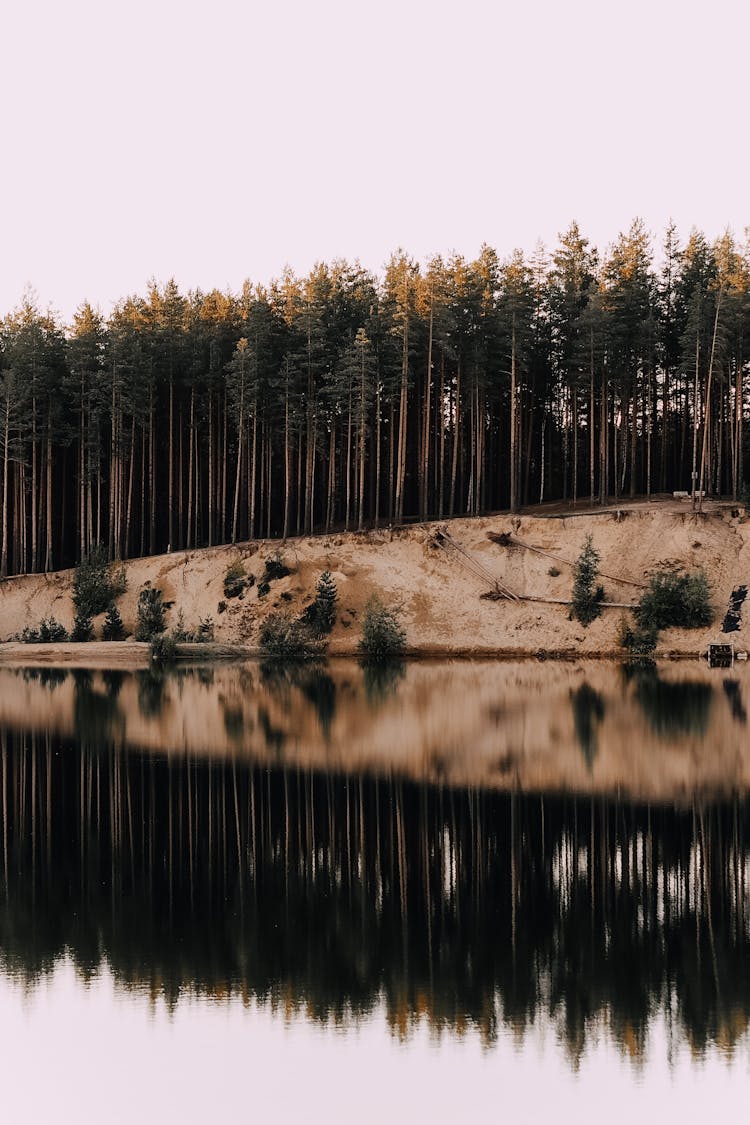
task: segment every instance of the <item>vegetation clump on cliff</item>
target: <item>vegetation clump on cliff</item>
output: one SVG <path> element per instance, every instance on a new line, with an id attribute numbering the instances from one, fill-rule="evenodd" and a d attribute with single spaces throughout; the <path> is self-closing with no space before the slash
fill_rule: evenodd
<path id="1" fill-rule="evenodd" d="M 659 632 L 665 628 L 676 627 L 691 629 L 705 628 L 712 623 L 714 613 L 710 598 L 710 586 L 703 570 L 689 575 L 680 565 L 671 565 L 649 575 L 649 583 L 634 611 L 635 624 L 631 627 L 624 622 L 620 630 L 620 644 L 636 656 L 648 656 L 655 650 Z"/>
<path id="2" fill-rule="evenodd" d="M 587 535 L 582 552 L 574 566 L 574 582 L 572 596 L 571 617 L 586 626 L 600 616 L 604 592 L 603 586 L 596 583 L 599 571 L 600 555 L 593 545 L 592 535 Z"/>
<path id="3" fill-rule="evenodd" d="M 263 657 L 268 660 L 304 660 L 316 658 L 322 654 L 326 643 L 321 638 L 314 636 L 311 630 L 303 621 L 296 619 L 287 611 L 281 610 L 270 613 L 262 626 L 260 634 L 260 647 Z"/>
<path id="4" fill-rule="evenodd" d="M 21 639 L 25 644 L 40 643 L 53 643 L 66 642 L 70 639 L 68 633 L 64 626 L 52 616 L 48 618 L 43 618 L 39 625 L 35 628 L 27 626 L 22 630 Z"/>
<path id="5" fill-rule="evenodd" d="M 315 600 L 303 611 L 302 620 L 316 635 L 330 634 L 335 624 L 338 595 L 336 584 L 329 570 L 325 569 L 320 576 L 317 583 Z"/>
<path id="6" fill-rule="evenodd" d="M 159 634 L 163 633 L 165 629 L 165 606 L 163 602 L 161 590 L 148 584 L 139 593 L 137 612 L 137 623 L 135 633 L 135 640 L 150 642 Z"/>
<path id="7" fill-rule="evenodd" d="M 81 622 L 103 613 L 127 589 L 127 582 L 123 566 L 115 569 L 109 561 L 105 547 L 101 544 L 97 544 L 84 554 L 75 570 L 73 585 L 73 603 Z"/>
<path id="8" fill-rule="evenodd" d="M 362 627 L 362 633 L 359 645 L 359 653 L 364 660 L 374 662 L 397 659 L 403 654 L 406 641 L 406 633 L 400 623 L 400 612 L 397 608 L 385 606 L 376 593 L 369 600 L 365 608 Z"/>

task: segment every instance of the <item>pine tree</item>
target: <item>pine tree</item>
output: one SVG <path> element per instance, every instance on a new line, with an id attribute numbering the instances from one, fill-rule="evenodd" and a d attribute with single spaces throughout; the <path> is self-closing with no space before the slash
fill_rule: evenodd
<path id="1" fill-rule="evenodd" d="M 90 642 L 93 638 L 93 626 L 91 617 L 86 614 L 83 610 L 78 610 L 75 616 L 73 629 L 71 635 L 71 640 L 75 642 Z"/>
<path id="2" fill-rule="evenodd" d="M 335 623 L 336 617 L 336 608 L 338 595 L 336 584 L 329 570 L 325 570 L 321 575 L 318 581 L 316 595 L 316 614 L 318 630 L 322 633 L 330 633 Z"/>
<path id="3" fill-rule="evenodd" d="M 163 632 L 165 627 L 165 607 L 163 603 L 161 590 L 147 585 L 140 592 L 138 601 L 137 614 L 137 623 L 135 637 L 136 641 L 151 641 L 158 634 Z"/>
<path id="4" fill-rule="evenodd" d="M 113 601 L 108 608 L 103 627 L 103 639 L 106 641 L 119 641 L 125 639 L 125 631 L 121 616 L 115 603 Z"/>
<path id="5" fill-rule="evenodd" d="M 599 570 L 600 555 L 593 545 L 592 537 L 587 535 L 583 549 L 574 567 L 574 583 L 572 597 L 571 617 L 576 619 L 586 626 L 598 617 L 601 612 L 600 604 L 604 596 L 604 591 L 602 585 L 595 585 Z"/>

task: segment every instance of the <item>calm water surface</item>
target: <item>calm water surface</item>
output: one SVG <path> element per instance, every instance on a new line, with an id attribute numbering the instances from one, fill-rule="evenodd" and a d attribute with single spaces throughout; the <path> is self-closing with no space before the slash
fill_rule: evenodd
<path id="1" fill-rule="evenodd" d="M 459 1121 L 472 1114 L 499 1121 L 652 1119 L 658 1110 L 692 1121 L 745 1106 L 750 1089 L 750 677 L 744 669 L 710 672 L 697 662 L 629 671 L 613 664 L 433 664 L 368 673 L 348 662 L 283 674 L 254 666 L 187 670 L 177 675 L 0 671 L 0 1033 L 8 1121 L 383 1121 Z"/>

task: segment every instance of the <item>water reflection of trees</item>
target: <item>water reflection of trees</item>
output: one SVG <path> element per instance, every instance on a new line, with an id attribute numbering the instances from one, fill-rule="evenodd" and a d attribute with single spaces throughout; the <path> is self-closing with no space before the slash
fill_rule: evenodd
<path id="1" fill-rule="evenodd" d="M 574 1058 L 603 1022 L 628 1050 L 642 1051 L 655 1013 L 665 1013 L 674 1038 L 685 1038 L 697 1052 L 713 1042 L 732 1045 L 746 1028 L 750 1011 L 748 896 L 750 892 L 750 807 L 744 802 L 688 808 L 647 807 L 597 799 L 530 797 L 415 785 L 399 781 L 141 756 L 4 732 L 0 749 L 2 844 L 0 888 L 0 953 L 5 969 L 34 982 L 68 951 L 84 975 L 94 974 L 106 958 L 121 985 L 145 988 L 173 1004 L 185 990 L 302 1006 L 320 1020 L 351 1018 L 385 1000 L 392 1028 L 402 1036 L 425 1015 L 434 1028 L 476 1027 L 489 1043 L 503 1024 L 521 1033 L 543 1015 L 556 1021 Z"/>
<path id="2" fill-rule="evenodd" d="M 636 697 L 653 732 L 663 738 L 677 738 L 687 735 L 703 736 L 707 731 L 714 693 L 713 685 L 700 681 L 675 681 L 662 679 L 653 663 L 647 661 L 628 668 L 626 677 L 634 680 Z"/>
<path id="3" fill-rule="evenodd" d="M 584 682 L 575 691 L 571 691 L 571 704 L 573 712 L 575 733 L 585 760 L 589 768 L 593 764 L 598 748 L 598 726 L 603 720 L 606 708 L 602 695 L 591 687 L 588 683 Z"/>

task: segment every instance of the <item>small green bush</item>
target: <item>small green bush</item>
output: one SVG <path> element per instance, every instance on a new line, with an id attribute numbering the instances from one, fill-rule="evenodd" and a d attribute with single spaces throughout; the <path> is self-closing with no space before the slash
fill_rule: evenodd
<path id="1" fill-rule="evenodd" d="M 70 639 L 67 630 L 53 616 L 42 620 L 37 628 L 25 627 L 21 635 L 22 643 L 53 643 L 66 642 Z"/>
<path id="2" fill-rule="evenodd" d="M 135 636 L 136 641 L 152 641 L 158 633 L 163 633 L 165 628 L 165 606 L 163 602 L 161 590 L 146 584 L 139 594 L 137 610 L 137 622 Z"/>
<path id="3" fill-rule="evenodd" d="M 109 605 L 127 589 L 127 582 L 123 566 L 116 569 L 109 562 L 106 549 L 103 544 L 97 544 L 82 558 L 75 571 L 73 586 L 73 603 L 82 618 L 93 617 L 105 611 Z"/>
<path id="4" fill-rule="evenodd" d="M 705 574 L 701 571 L 691 574 L 686 573 L 681 567 L 673 566 L 650 575 L 648 588 L 642 596 L 635 611 L 636 622 L 640 628 L 656 631 L 675 626 L 686 628 L 703 628 L 711 624 L 714 615 L 710 600 L 710 588 Z"/>
<path id="5" fill-rule="evenodd" d="M 587 535 L 583 549 L 574 567 L 574 582 L 572 595 L 571 618 L 576 619 L 585 626 L 594 621 L 601 614 L 601 603 L 604 597 L 604 588 L 595 582 L 599 571 L 600 555 L 593 545 L 592 536 Z"/>
<path id="6" fill-rule="evenodd" d="M 270 584 L 264 578 L 258 582 L 257 591 L 259 598 L 265 597 L 270 591 Z"/>
<path id="7" fill-rule="evenodd" d="M 280 551 L 277 551 L 274 556 L 266 560 L 264 576 L 266 583 L 285 577 L 291 573 L 290 569 L 284 564 Z"/>
<path id="8" fill-rule="evenodd" d="M 179 611 L 177 623 L 170 635 L 176 643 L 208 643 L 214 641 L 214 624 L 210 615 L 204 619 L 200 618 L 197 626 L 192 629 L 186 628 L 182 611 Z"/>
<path id="9" fill-rule="evenodd" d="M 187 641 L 188 637 L 188 633 L 185 626 L 183 610 L 180 610 L 178 614 L 177 621 L 171 632 L 172 637 L 176 643 L 181 643 Z"/>
<path id="10" fill-rule="evenodd" d="M 638 658 L 649 658 L 655 650 L 659 631 L 646 625 L 631 625 L 626 619 L 622 617 L 618 633 L 618 639 L 621 646 L 629 651 L 632 656 Z"/>
<path id="11" fill-rule="evenodd" d="M 126 634 L 120 613 L 113 601 L 108 608 L 103 627 L 102 635 L 105 641 L 119 641 L 124 639 Z"/>
<path id="12" fill-rule="evenodd" d="M 265 658 L 274 660 L 283 659 L 297 660 L 314 658 L 320 655 L 325 645 L 320 639 L 313 636 L 309 628 L 302 622 L 295 619 L 286 611 L 275 611 L 267 617 L 260 631 L 260 649 Z"/>
<path id="13" fill-rule="evenodd" d="M 560 576 L 561 572 L 556 566 L 551 566 L 547 572 L 550 577 L 556 577 Z"/>
<path id="14" fill-rule="evenodd" d="M 225 600 L 241 596 L 248 584 L 246 574 L 243 563 L 240 559 L 236 559 L 229 564 L 225 573 L 223 587 Z"/>
<path id="15" fill-rule="evenodd" d="M 177 646 L 177 642 L 173 636 L 165 633 L 158 633 L 151 641 L 150 659 L 152 664 L 163 665 L 174 663 L 176 658 Z"/>
<path id="16" fill-rule="evenodd" d="M 377 595 L 372 595 L 365 608 L 362 625 L 362 633 L 359 644 L 359 651 L 362 657 L 370 661 L 390 660 L 401 656 L 404 650 L 406 639 L 406 634 L 399 621 L 399 609 L 385 606 Z"/>

